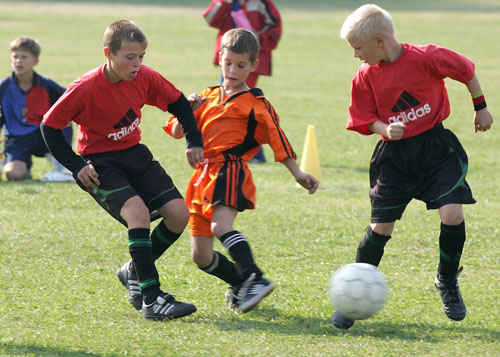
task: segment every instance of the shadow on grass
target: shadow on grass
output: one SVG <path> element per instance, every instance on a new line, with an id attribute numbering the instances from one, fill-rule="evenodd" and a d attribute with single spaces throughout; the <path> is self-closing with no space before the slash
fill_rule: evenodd
<path id="1" fill-rule="evenodd" d="M 225 319 L 219 319 L 213 323 L 222 331 L 263 331 L 290 336 L 295 335 L 314 335 L 321 336 L 325 335 L 338 336 L 347 335 L 355 337 L 370 337 L 384 339 L 390 338 L 394 340 L 415 341 L 421 341 L 429 343 L 437 343 L 445 340 L 460 339 L 466 335 L 473 335 L 475 339 L 490 343 L 496 343 L 500 338 L 500 331 L 491 329 L 466 326 L 450 326 L 435 324 L 395 322 L 380 322 L 376 320 L 357 321 L 350 330 L 339 330 L 332 326 L 329 319 L 284 315 L 274 308 L 262 307 L 250 313 L 258 318 L 257 320 L 246 319 L 236 316 Z"/>
<path id="2" fill-rule="evenodd" d="M 45 347 L 32 344 L 28 344 L 20 345 L 5 343 L 0 343 L 0 355 L 14 355 L 21 356 L 25 355 L 42 356 L 96 356 L 103 356 L 105 355 L 98 354 L 82 351 L 71 351 L 58 348 Z M 106 356 L 119 356 L 121 355 L 115 354 L 106 354 Z"/>

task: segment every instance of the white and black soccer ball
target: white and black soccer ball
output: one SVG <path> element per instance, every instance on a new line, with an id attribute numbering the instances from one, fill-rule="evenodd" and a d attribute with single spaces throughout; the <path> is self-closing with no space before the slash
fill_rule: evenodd
<path id="1" fill-rule="evenodd" d="M 387 282 L 384 274 L 373 265 L 364 263 L 352 263 L 343 266 L 335 272 L 331 279 L 329 287 L 329 296 L 336 309 L 343 315 L 348 318 L 355 320 L 360 320 L 368 318 L 376 314 L 383 306 L 387 297 Z"/>

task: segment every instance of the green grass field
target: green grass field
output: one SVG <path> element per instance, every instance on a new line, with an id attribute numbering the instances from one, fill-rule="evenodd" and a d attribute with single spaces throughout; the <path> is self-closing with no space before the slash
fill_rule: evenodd
<path id="1" fill-rule="evenodd" d="M 490 132 L 474 134 L 472 122 L 473 107 L 464 85 L 447 81 L 453 115 L 444 123 L 458 135 L 469 156 L 470 169 L 468 179 L 478 203 L 465 208 L 468 236 L 462 261 L 464 270 L 459 283 L 469 312 L 463 322 L 453 322 L 445 317 L 438 293 L 432 285 L 438 262 L 439 219 L 437 212 L 427 212 L 422 202 L 412 202 L 397 226 L 380 267 L 389 281 L 389 298 L 384 309 L 373 318 L 356 323 L 349 331 L 339 331 L 329 324 L 333 309 L 327 298 L 327 286 L 332 272 L 352 260 L 369 221 L 368 178 L 369 158 L 378 137 L 365 137 L 345 130 L 351 80 L 360 63 L 352 57 L 351 48 L 337 35 L 344 19 L 361 1 L 323 1 L 275 0 L 282 13 L 284 32 L 279 47 L 274 53 L 274 76 L 261 78 L 259 84 L 280 115 L 282 125 L 300 158 L 308 124 L 315 125 L 324 187 L 312 196 L 297 187 L 285 167 L 276 162 L 252 167 L 258 191 L 257 209 L 240 214 L 235 225 L 249 238 L 257 261 L 277 288 L 255 311 L 240 316 L 224 307 L 225 283 L 199 271 L 191 261 L 188 233 L 157 262 L 164 289 L 177 293 L 177 299 L 196 304 L 198 312 L 184 319 L 159 323 L 146 320 L 127 303 L 125 288 L 116 280 L 115 271 L 128 259 L 127 232 L 74 184 L 39 182 L 44 172 L 51 169 L 45 159 L 35 159 L 32 181 L 0 182 L 0 355 L 59 356 L 455 356 L 500 356 L 499 267 L 499 228 L 500 214 L 498 170 L 499 141 L 495 124 Z M 0 78 L 10 75 L 9 42 L 19 35 L 36 37 L 42 45 L 41 61 L 36 70 L 65 86 L 81 74 L 103 63 L 102 34 L 108 23 L 123 18 L 133 19 L 143 28 L 150 42 L 144 63 L 160 71 L 187 95 L 218 83 L 218 70 L 210 64 L 216 32 L 207 26 L 201 15 L 209 0 L 122 2 L 27 2 L 0 0 Z M 496 0 L 431 1 L 382 1 L 378 3 L 393 13 L 399 41 L 424 44 L 430 42 L 455 49 L 473 60 L 493 117 L 498 119 L 500 96 L 500 71 L 498 65 L 498 36 L 500 32 L 500 7 Z M 143 139 L 183 192 L 192 171 L 184 157 L 184 143 L 165 136 L 160 129 L 168 115 L 155 108 L 144 108 L 142 125 Z M 272 159 L 272 152 L 266 147 L 267 158 Z"/>

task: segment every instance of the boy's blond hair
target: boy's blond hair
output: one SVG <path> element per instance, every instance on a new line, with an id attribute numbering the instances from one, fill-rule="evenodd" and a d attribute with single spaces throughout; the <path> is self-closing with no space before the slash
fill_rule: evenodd
<path id="1" fill-rule="evenodd" d="M 29 37 L 24 36 L 20 36 L 12 41 L 10 44 L 10 51 L 12 52 L 20 50 L 26 51 L 32 54 L 35 58 L 39 58 L 39 56 L 41 52 L 41 48 L 39 44 L 36 40 Z"/>
<path id="2" fill-rule="evenodd" d="M 350 14 L 344 22 L 341 28 L 340 35 L 341 39 L 346 39 L 355 40 L 361 42 L 365 42 L 370 40 L 375 36 L 380 35 L 395 36 L 394 24 L 391 15 L 385 10 L 374 4 L 367 4 L 360 7 Z"/>
<path id="3" fill-rule="evenodd" d="M 251 63 L 253 64 L 257 58 L 260 50 L 260 46 L 259 41 L 256 35 L 252 32 L 246 29 L 240 28 L 235 28 L 226 32 L 223 36 L 221 40 L 220 52 L 222 53 L 226 49 L 238 54 L 244 54 L 248 55 Z"/>
<path id="4" fill-rule="evenodd" d="M 103 42 L 103 46 L 109 49 L 111 53 L 115 54 L 124 47 L 125 43 L 130 42 L 137 42 L 143 44 L 146 48 L 148 44 L 147 39 L 145 35 L 142 31 L 133 21 L 127 20 L 120 20 L 115 22 L 108 26 L 104 33 Z"/>

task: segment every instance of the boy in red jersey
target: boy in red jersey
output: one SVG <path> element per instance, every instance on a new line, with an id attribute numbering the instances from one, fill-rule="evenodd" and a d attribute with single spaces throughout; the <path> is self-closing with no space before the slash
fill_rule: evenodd
<path id="1" fill-rule="evenodd" d="M 472 96 L 475 110 L 474 131 L 486 131 L 491 127 L 492 117 L 488 111 L 472 62 L 457 52 L 434 45 L 419 46 L 396 41 L 392 17 L 388 12 L 375 5 L 364 5 L 353 12 L 344 22 L 340 34 L 354 50 L 354 56 L 364 62 L 353 79 L 351 99 L 347 129 L 366 135 L 377 133 L 381 138 L 374 151 L 370 166 L 370 176 L 371 222 L 364 237 L 359 244 L 355 262 L 369 263 L 378 266 L 383 254 L 386 242 L 390 239 L 396 220 L 400 219 L 408 203 L 414 198 L 424 201 L 429 209 L 438 209 L 441 220 L 441 230 L 439 239 L 440 257 L 435 284 L 441 295 L 445 314 L 451 319 L 459 321 L 465 318 L 466 308 L 460 293 L 457 278 L 460 271 L 458 267 L 466 236 L 462 204 L 476 203 L 465 179 L 468 167 L 467 155 L 455 135 L 443 127 L 442 122 L 450 114 L 450 106 L 443 78 L 449 77 L 465 84 Z M 337 311 L 332 318 L 333 325 L 338 328 L 348 329 L 355 323 Z"/>
<path id="2" fill-rule="evenodd" d="M 85 74 L 72 83 L 64 94 L 45 116 L 41 127 L 44 138 L 53 155 L 67 168 L 72 171 L 78 185 L 87 192 L 109 213 L 128 228 L 129 248 L 132 259 L 116 272 L 120 280 L 128 289 L 129 300 L 136 309 L 141 309 L 144 317 L 152 319 L 170 319 L 185 316 L 196 311 L 196 306 L 176 301 L 171 293 L 162 292 L 154 261 L 181 235 L 188 221 L 189 213 L 185 202 L 170 178 L 145 145 L 139 143 L 141 138 L 139 126 L 141 119 L 141 109 L 145 104 L 152 105 L 177 116 L 186 135 L 188 161 L 194 168 L 203 158 L 203 143 L 189 103 L 180 91 L 153 69 L 142 64 L 148 42 L 140 28 L 132 21 L 122 20 L 111 24 L 104 33 L 104 54 L 107 60 L 103 65 Z M 76 147 L 77 155 L 63 139 L 61 131 L 71 121 L 77 122 L 79 129 Z M 155 210 L 164 218 L 150 234 L 150 214 Z"/>
<path id="3" fill-rule="evenodd" d="M 201 131 L 205 145 L 205 163 L 198 165 L 189 183 L 186 196 L 190 212 L 190 225 L 193 260 L 200 269 L 227 282 L 230 286 L 226 295 L 228 307 L 234 307 L 244 313 L 250 311 L 266 296 L 273 290 L 274 285 L 263 277 L 263 273 L 255 263 L 248 241 L 242 234 L 233 228 L 233 223 L 237 213 L 255 207 L 256 189 L 247 163 L 259 149 L 259 145 L 269 143 L 275 154 L 275 160 L 284 164 L 299 183 L 312 194 L 318 187 L 317 179 L 299 169 L 296 162 L 296 155 L 279 124 L 279 118 L 271 104 L 267 101 L 260 89 L 250 89 L 246 82 L 248 75 L 258 64 L 259 43 L 255 35 L 249 30 L 238 28 L 227 31 L 223 37 L 219 57 L 223 78 L 223 85 L 206 89 L 199 94 L 191 95 L 188 99 L 192 104 L 196 120 Z M 184 135 L 176 118 L 172 118 L 164 129 L 176 138 L 180 138 Z M 229 261 L 222 253 L 213 250 L 213 238 L 214 234 L 228 251 L 234 262 Z"/>

